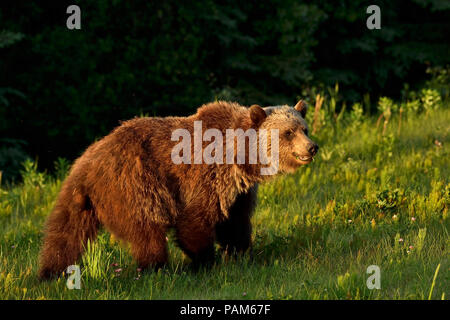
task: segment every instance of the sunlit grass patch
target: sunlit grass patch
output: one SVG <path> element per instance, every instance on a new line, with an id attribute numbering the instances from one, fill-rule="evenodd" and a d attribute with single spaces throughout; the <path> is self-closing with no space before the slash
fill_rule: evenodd
<path id="1" fill-rule="evenodd" d="M 392 112 L 386 125 L 364 115 L 342 116 L 338 123 L 326 114 L 314 137 L 321 147 L 318 157 L 310 165 L 300 168 L 295 174 L 281 177 L 260 186 L 258 207 L 253 218 L 253 251 L 235 260 L 218 254 L 214 267 L 195 272 L 190 268 L 189 261 L 173 242 L 173 234 L 169 233 L 170 264 L 157 272 L 146 272 L 139 270 L 129 254 L 128 245 L 117 241 L 102 229 L 96 241 L 88 243 L 80 264 L 82 281 L 80 290 L 68 290 L 65 279 L 39 283 L 36 276 L 39 251 L 45 219 L 51 210 L 67 170 L 67 162 L 59 161 L 55 177 L 38 171 L 34 162 L 26 162 L 22 173 L 23 183 L 0 187 L 0 298 L 11 299 L 304 299 L 447 299 L 449 292 L 449 227 L 448 210 L 450 202 L 449 159 L 450 110 L 444 105 L 437 108 L 429 108 L 418 114 L 404 111 L 399 131 L 400 115 Z M 371 265 L 379 265 L 381 272 L 381 290 L 370 290 L 366 285 L 367 269 Z"/>

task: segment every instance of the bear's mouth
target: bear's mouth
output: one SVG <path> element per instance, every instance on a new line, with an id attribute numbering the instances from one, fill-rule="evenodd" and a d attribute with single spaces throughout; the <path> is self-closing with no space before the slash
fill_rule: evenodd
<path id="1" fill-rule="evenodd" d="M 313 156 L 310 155 L 306 156 L 297 154 L 299 153 L 293 152 L 294 157 L 298 160 L 304 162 L 311 162 L 313 160 Z"/>

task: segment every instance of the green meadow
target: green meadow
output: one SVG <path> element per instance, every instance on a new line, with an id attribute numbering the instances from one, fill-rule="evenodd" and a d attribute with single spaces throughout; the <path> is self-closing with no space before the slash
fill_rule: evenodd
<path id="1" fill-rule="evenodd" d="M 253 218 L 253 251 L 235 259 L 224 256 L 217 250 L 216 264 L 194 272 L 188 260 L 172 241 L 173 235 L 169 234 L 170 263 L 157 272 L 140 272 L 130 256 L 126 243 L 120 243 L 103 230 L 95 242 L 89 244 L 81 260 L 81 289 L 69 290 L 64 277 L 53 281 L 39 282 L 37 278 L 38 257 L 45 220 L 51 210 L 69 166 L 67 161 L 59 159 L 52 173 L 40 172 L 33 161 L 24 162 L 21 182 L 10 184 L 4 183 L 0 189 L 0 299 L 448 299 L 450 292 L 449 254 L 450 154 L 450 107 L 434 90 L 424 90 L 415 98 L 398 103 L 383 97 L 377 103 L 378 115 L 366 115 L 364 103 L 345 108 L 331 96 L 313 98 L 307 118 L 313 138 L 321 147 L 314 162 L 299 169 L 295 174 L 278 177 L 260 187 L 258 205 Z M 380 289 L 369 289 L 366 282 L 370 275 L 366 269 L 373 264 L 380 268 Z"/>

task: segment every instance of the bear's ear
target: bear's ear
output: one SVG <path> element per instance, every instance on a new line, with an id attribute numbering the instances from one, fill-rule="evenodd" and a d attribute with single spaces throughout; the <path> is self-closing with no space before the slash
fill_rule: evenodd
<path id="1" fill-rule="evenodd" d="M 267 116 L 265 111 L 258 105 L 252 105 L 250 108 L 250 117 L 253 123 L 257 127 L 259 127 L 265 119 Z"/>
<path id="2" fill-rule="evenodd" d="M 305 118 L 307 110 L 307 105 L 305 101 L 304 100 L 301 100 L 295 105 L 294 109 L 301 113 L 302 117 Z"/>

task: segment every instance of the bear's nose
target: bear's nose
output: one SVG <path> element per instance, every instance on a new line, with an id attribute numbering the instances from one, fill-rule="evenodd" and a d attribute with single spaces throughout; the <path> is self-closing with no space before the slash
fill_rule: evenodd
<path id="1" fill-rule="evenodd" d="M 308 152 L 313 156 L 316 154 L 319 148 L 319 146 L 315 143 L 309 143 L 307 147 Z"/>

